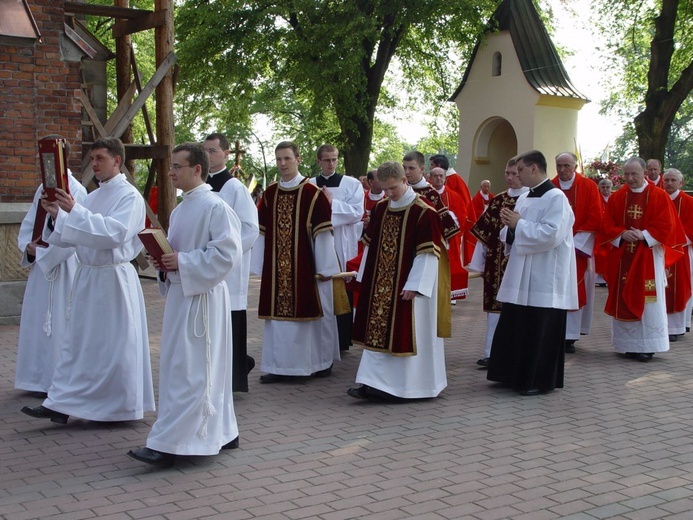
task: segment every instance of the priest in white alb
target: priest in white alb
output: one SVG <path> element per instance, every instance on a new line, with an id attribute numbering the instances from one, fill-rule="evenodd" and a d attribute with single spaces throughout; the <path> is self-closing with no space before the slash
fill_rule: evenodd
<path id="1" fill-rule="evenodd" d="M 30 269 L 23 300 L 19 333 L 15 378 L 15 388 L 33 392 L 45 397 L 51 384 L 59 350 L 64 339 L 66 323 L 65 316 L 65 308 L 78 263 L 74 247 L 63 248 L 44 244 L 32 236 L 43 187 L 42 183 L 36 191 L 31 205 L 20 227 L 18 238 L 18 247 L 23 253 L 21 266 Z M 72 196 L 81 205 L 87 196 L 86 190 L 68 169 L 69 190 Z M 56 134 L 45 136 L 45 139 L 63 138 Z M 70 152 L 69 143 L 66 142 L 66 153 L 68 157 Z"/>
<path id="2" fill-rule="evenodd" d="M 125 156 L 124 146 L 118 138 L 97 139 L 90 147 L 91 161 L 95 177 L 100 181 L 99 188 L 91 192 L 82 206 L 63 190 L 56 189 L 56 202 L 41 201 L 51 217 L 44 232 L 44 240 L 53 245 L 75 248 L 79 264 L 66 306 L 67 330 L 47 398 L 40 407 L 23 407 L 22 412 L 33 417 L 44 418 L 65 424 L 69 416 L 101 422 L 137 420 L 143 418 L 144 412 L 155 410 L 145 306 L 137 272 L 131 262 L 143 248 L 137 234 L 144 227 L 145 209 L 143 197 L 119 170 Z"/>
<path id="3" fill-rule="evenodd" d="M 162 265 L 155 264 L 159 272 L 160 290 L 166 297 L 162 327 L 158 417 L 147 439 L 146 446 L 131 450 L 128 455 L 136 460 L 157 466 L 171 466 L 177 455 L 217 455 L 220 450 L 239 447 L 238 428 L 234 411 L 231 372 L 233 350 L 231 341 L 230 302 L 226 281 L 229 271 L 241 275 L 234 267 L 242 262 L 241 222 L 232 209 L 213 193 L 210 185 L 205 182 L 209 167 L 208 155 L 199 143 L 185 143 L 174 147 L 169 175 L 175 188 L 183 192 L 181 204 L 172 212 L 168 238 L 174 252 L 162 255 Z"/>

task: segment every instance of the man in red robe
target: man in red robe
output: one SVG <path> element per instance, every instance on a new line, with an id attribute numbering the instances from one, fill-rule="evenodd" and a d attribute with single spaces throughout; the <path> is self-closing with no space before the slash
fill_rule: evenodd
<path id="1" fill-rule="evenodd" d="M 606 282 L 603 276 L 606 270 L 608 263 L 608 258 L 611 248 L 611 244 L 595 244 L 594 249 L 595 285 L 602 287 L 606 287 Z M 609 178 L 603 178 L 598 182 L 598 187 L 601 197 L 603 210 L 605 211 L 607 202 L 612 193 L 613 183 Z"/>
<path id="2" fill-rule="evenodd" d="M 646 164 L 647 170 L 647 181 L 652 184 L 658 187 L 663 189 L 663 180 L 661 175 L 662 171 L 662 163 L 657 159 L 649 159 Z"/>
<path id="3" fill-rule="evenodd" d="M 609 198 L 598 238 L 598 243 L 610 243 L 614 246 L 606 275 L 609 293 L 604 311 L 612 317 L 612 344 L 617 352 L 624 353 L 627 358 L 648 362 L 656 352 L 666 352 L 669 348 L 667 328 L 665 291 L 666 281 L 665 268 L 679 259 L 682 254 L 681 246 L 686 242 L 685 234 L 675 213 L 673 204 L 666 193 L 645 181 L 646 164 L 641 158 L 635 157 L 627 160 L 623 167 L 623 174 L 626 184 Z"/>
<path id="4" fill-rule="evenodd" d="M 480 189 L 473 198 L 472 201 L 476 215 L 479 217 L 488 208 L 490 201 L 494 196 L 494 194 L 490 192 L 490 188 L 491 184 L 489 180 L 482 180 L 480 185 Z"/>
<path id="5" fill-rule="evenodd" d="M 555 160 L 557 175 L 551 180 L 567 197 L 574 214 L 573 235 L 578 277 L 578 291 L 579 309 L 575 311 L 569 311 L 567 317 L 565 350 L 569 353 L 575 353 L 575 343 L 581 335 L 589 335 L 594 299 L 594 262 L 592 258 L 596 235 L 599 230 L 603 211 L 603 206 L 597 185 L 591 180 L 584 177 L 576 172 L 578 160 L 574 153 L 564 152 L 556 156 Z"/>
<path id="6" fill-rule="evenodd" d="M 448 243 L 448 255 L 450 263 L 451 283 L 451 300 L 463 299 L 467 296 L 468 280 L 468 273 L 464 268 L 462 263 L 461 240 L 461 233 L 452 237 Z M 460 225 L 460 218 L 464 220 L 467 213 L 467 209 L 462 198 L 457 193 L 445 187 L 446 179 L 446 172 L 441 168 L 436 167 L 430 170 L 429 178 L 432 186 L 439 194 L 442 202 L 447 208 L 455 221 Z"/>
<path id="7" fill-rule="evenodd" d="M 669 195 L 674 205 L 677 214 L 686 234 L 687 244 L 684 248 L 684 255 L 667 269 L 667 281 L 666 296 L 669 342 L 677 341 L 679 336 L 690 329 L 691 317 L 691 311 L 693 307 L 693 299 L 691 299 L 691 242 L 693 238 L 693 198 L 682 191 L 684 181 L 682 173 L 678 169 L 670 168 L 662 176 L 664 189 Z"/>
<path id="8" fill-rule="evenodd" d="M 461 240 L 463 245 L 463 265 L 466 265 L 471 260 L 475 244 L 475 239 L 468 231 L 476 221 L 480 215 L 475 212 L 470 191 L 465 181 L 450 165 L 448 158 L 442 154 L 430 156 L 429 161 L 430 168 L 439 167 L 446 171 L 446 183 L 447 189 L 454 191 L 461 196 L 468 210 L 467 218 L 468 226 L 460 226 L 463 228 Z"/>

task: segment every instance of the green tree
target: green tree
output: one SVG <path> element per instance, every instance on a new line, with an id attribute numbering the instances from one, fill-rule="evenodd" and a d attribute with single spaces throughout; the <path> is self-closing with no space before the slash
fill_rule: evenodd
<path id="1" fill-rule="evenodd" d="M 439 85 L 438 99 L 443 99 L 455 88 L 444 83 L 458 79 L 448 73 L 449 56 L 466 54 L 497 2 L 393 0 L 293 0 L 289 2 L 266 0 L 248 2 L 237 0 L 184 0 L 176 13 L 178 48 L 181 67 L 180 83 L 187 106 L 187 124 L 197 126 L 212 119 L 217 111 L 223 111 L 222 119 L 249 122 L 252 112 L 258 109 L 256 94 L 261 94 L 266 109 L 282 104 L 288 113 L 292 113 L 291 101 L 297 99 L 307 110 L 299 112 L 301 124 L 326 125 L 328 134 L 343 152 L 346 169 L 355 176 L 367 172 L 373 137 L 375 116 L 383 91 L 383 82 L 394 58 L 399 57 L 402 74 L 398 84 L 413 90 L 412 85 Z M 337 133 L 332 130 L 332 122 L 336 122 Z"/>
<path id="2" fill-rule="evenodd" d="M 623 70 L 622 87 L 615 89 L 605 105 L 605 110 L 632 118 L 640 157 L 665 160 L 668 139 L 682 105 L 688 100 L 693 87 L 693 33 L 690 29 L 693 18 L 693 3 L 689 0 L 652 0 L 646 1 L 617 0 L 601 4 L 598 18 L 603 34 L 611 35 L 606 51 L 611 58 L 611 70 Z"/>

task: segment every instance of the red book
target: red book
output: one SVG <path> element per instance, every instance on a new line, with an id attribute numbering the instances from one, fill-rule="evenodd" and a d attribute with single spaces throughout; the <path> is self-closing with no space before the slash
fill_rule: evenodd
<path id="1" fill-rule="evenodd" d="M 41 169 L 43 188 L 47 195 L 47 200 L 52 201 L 56 200 L 55 189 L 59 188 L 69 193 L 69 186 L 67 162 L 67 156 L 65 148 L 66 143 L 64 139 L 42 139 L 38 141 L 38 146 Z"/>
<path id="2" fill-rule="evenodd" d="M 174 252 L 170 244 L 167 239 L 165 232 L 159 228 L 147 228 L 139 232 L 138 235 L 148 254 L 152 256 L 157 261 L 159 265 L 163 267 L 161 260 L 162 255 Z M 163 271 L 167 271 L 167 269 L 162 269 Z"/>
<path id="3" fill-rule="evenodd" d="M 47 216 L 47 212 L 39 201 L 37 207 L 35 219 L 32 234 L 32 241 L 36 243 L 39 246 L 45 247 L 49 245 L 46 242 L 42 240 L 42 236 L 45 222 Z"/>

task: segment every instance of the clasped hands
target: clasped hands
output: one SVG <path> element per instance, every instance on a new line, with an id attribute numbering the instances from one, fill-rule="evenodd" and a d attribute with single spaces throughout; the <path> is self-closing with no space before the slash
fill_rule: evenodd
<path id="1" fill-rule="evenodd" d="M 622 240 L 633 243 L 641 240 L 645 240 L 644 233 L 640 230 L 632 227 L 631 229 L 624 231 L 621 237 Z"/>
<path id="2" fill-rule="evenodd" d="M 520 218 L 520 214 L 508 208 L 502 208 L 500 212 L 500 217 L 503 224 L 509 228 L 514 230 Z"/>

